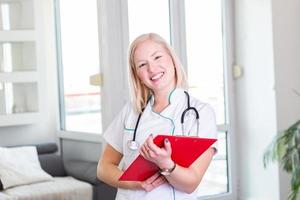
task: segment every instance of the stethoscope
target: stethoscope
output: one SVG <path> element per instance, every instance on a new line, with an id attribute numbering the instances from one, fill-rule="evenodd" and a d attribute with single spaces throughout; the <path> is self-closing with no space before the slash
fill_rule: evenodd
<path id="1" fill-rule="evenodd" d="M 194 111 L 196 115 L 197 127 L 197 134 L 199 130 L 199 114 L 196 108 L 190 106 L 190 97 L 188 93 L 189 92 L 184 91 L 185 95 L 186 93 L 187 101 L 187 107 L 183 112 L 181 115 L 181 119 L 182 135 L 184 132 L 184 120 L 185 116 L 188 111 L 192 110 Z M 144 110 L 144 107 L 139 115 L 136 123 L 132 140 L 129 140 L 127 144 L 129 149 L 133 150 L 137 150 L 139 147 L 139 145 L 137 141 L 136 140 L 136 134 L 137 130 L 140 120 L 141 117 Z"/>

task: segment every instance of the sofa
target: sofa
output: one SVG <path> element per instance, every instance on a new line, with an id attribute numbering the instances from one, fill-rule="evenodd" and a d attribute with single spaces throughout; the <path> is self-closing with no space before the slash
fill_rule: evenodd
<path id="1" fill-rule="evenodd" d="M 34 199 L 39 200 L 50 199 L 57 200 L 62 199 L 75 200 L 79 199 L 86 200 L 84 199 L 103 200 L 111 200 L 115 199 L 116 189 L 107 185 L 96 178 L 97 162 L 93 162 L 78 160 L 64 160 L 58 153 L 58 147 L 56 143 L 47 143 L 43 144 L 37 144 L 35 145 L 39 161 L 42 169 L 53 177 L 53 181 L 47 181 L 13 187 L 0 191 L 0 200 L 25 200 Z M 0 176 L 0 190 L 2 185 Z M 27 146 L 33 146 L 32 144 Z"/>

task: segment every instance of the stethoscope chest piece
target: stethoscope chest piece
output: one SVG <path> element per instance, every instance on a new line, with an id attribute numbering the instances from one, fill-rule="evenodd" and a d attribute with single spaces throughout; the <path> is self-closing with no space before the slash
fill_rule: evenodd
<path id="1" fill-rule="evenodd" d="M 129 140 L 127 144 L 129 149 L 133 150 L 134 151 L 138 149 L 139 147 L 138 143 L 137 142 L 133 140 Z"/>

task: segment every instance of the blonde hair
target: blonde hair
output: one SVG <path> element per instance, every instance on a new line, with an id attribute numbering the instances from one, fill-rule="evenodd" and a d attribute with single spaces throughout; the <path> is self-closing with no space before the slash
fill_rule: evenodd
<path id="1" fill-rule="evenodd" d="M 134 57 L 135 52 L 139 44 L 143 43 L 145 41 L 150 40 L 159 44 L 165 49 L 170 56 L 173 62 L 175 69 L 176 87 L 180 87 L 186 90 L 187 86 L 186 74 L 179 59 L 172 48 L 162 37 L 155 33 L 149 33 L 138 36 L 131 44 L 129 50 L 129 75 L 131 96 L 135 109 L 139 114 L 146 105 L 149 98 L 151 94 L 151 90 L 143 84 L 137 75 L 137 67 L 135 66 Z"/>

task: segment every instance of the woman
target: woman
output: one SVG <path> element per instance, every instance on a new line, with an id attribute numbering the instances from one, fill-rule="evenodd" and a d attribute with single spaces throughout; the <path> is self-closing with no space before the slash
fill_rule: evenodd
<path id="1" fill-rule="evenodd" d="M 188 98 L 184 91 L 187 85 L 184 71 L 171 47 L 159 35 L 152 33 L 148 33 L 140 36 L 134 40 L 130 47 L 129 52 L 130 77 L 133 101 L 125 106 L 105 132 L 103 136 L 107 142 L 104 152 L 98 166 L 97 174 L 98 178 L 110 185 L 118 188 L 116 200 L 132 199 L 149 200 L 160 199 L 167 200 L 196 199 L 196 189 L 199 184 L 215 153 L 215 148 L 211 147 L 205 152 L 189 167 L 185 168 L 175 163 L 171 158 L 172 149 L 169 141 L 166 138 L 164 148 L 159 148 L 153 143 L 153 139 L 157 134 L 184 135 L 196 136 L 210 138 L 216 138 L 217 132 L 214 112 L 210 106 L 190 96 L 190 105 L 196 108 L 199 114 L 200 120 L 199 127 L 195 121 L 195 112 L 189 112 L 186 116 L 183 131 L 180 122 L 181 114 L 186 109 Z M 118 180 L 124 171 L 138 155 L 139 153 L 146 159 L 156 164 L 164 172 L 155 174 L 143 182 L 125 181 Z M 134 143 L 132 141 L 135 134 Z M 136 143 L 141 145 L 136 147 Z M 136 126 L 138 120 L 138 128 Z"/>

